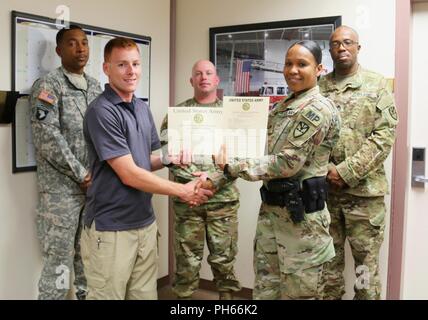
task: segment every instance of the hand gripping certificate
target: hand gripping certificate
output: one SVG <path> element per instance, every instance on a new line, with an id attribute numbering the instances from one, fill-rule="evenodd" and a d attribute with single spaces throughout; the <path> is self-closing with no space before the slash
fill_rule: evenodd
<path id="1" fill-rule="evenodd" d="M 218 153 L 222 144 L 226 144 L 228 157 L 238 157 L 242 158 L 251 157 L 260 157 L 264 155 L 265 151 L 267 124 L 269 105 L 269 97 L 224 97 L 223 103 L 223 107 L 171 107 L 168 111 L 168 151 L 170 155 L 178 155 L 183 152 L 198 156 L 210 156 Z"/>

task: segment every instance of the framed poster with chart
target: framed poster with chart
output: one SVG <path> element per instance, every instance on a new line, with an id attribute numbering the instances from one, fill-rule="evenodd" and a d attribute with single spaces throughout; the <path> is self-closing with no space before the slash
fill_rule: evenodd
<path id="1" fill-rule="evenodd" d="M 55 39 L 57 32 L 65 26 L 54 19 L 20 12 L 12 11 L 12 90 L 28 95 L 35 80 L 60 66 L 61 62 L 55 51 L 56 43 Z M 150 75 L 151 37 L 107 29 L 70 21 L 69 23 L 81 26 L 88 39 L 90 51 L 89 60 L 84 71 L 100 81 L 102 88 L 108 80 L 102 69 L 104 57 L 103 53 L 105 44 L 112 38 L 119 36 L 133 39 L 138 45 L 141 56 L 142 75 L 135 95 L 150 105 Z M 34 154 L 25 158 L 26 160 L 20 161 L 20 156 L 15 151 L 23 155 L 20 151 L 34 152 L 34 146 L 32 146 L 31 129 L 29 121 L 30 106 L 27 102 L 28 109 L 24 107 L 24 96 L 17 100 L 20 104 L 18 109 L 18 102 L 14 115 L 13 134 L 13 173 L 25 171 L 32 171 L 37 168 L 31 159 L 35 159 Z M 26 146 L 16 145 L 22 143 L 30 143 Z M 20 138 L 30 135 L 28 139 Z"/>

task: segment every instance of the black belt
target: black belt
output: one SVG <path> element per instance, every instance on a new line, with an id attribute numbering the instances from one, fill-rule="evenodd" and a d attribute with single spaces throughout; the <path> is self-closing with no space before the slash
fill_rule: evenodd
<path id="1" fill-rule="evenodd" d="M 290 213 L 292 221 L 296 223 L 303 221 L 304 219 L 304 213 L 308 214 L 319 211 L 324 209 L 325 203 L 327 196 L 327 186 L 325 177 L 315 177 L 303 180 L 303 190 L 301 190 L 299 182 L 294 179 L 276 179 L 268 182 L 268 189 L 263 185 L 260 191 L 262 201 L 268 205 L 277 206 L 282 208 L 286 207 Z"/>

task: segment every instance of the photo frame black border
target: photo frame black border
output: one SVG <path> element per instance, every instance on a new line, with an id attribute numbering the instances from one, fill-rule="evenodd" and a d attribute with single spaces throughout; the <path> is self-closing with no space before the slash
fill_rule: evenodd
<path id="1" fill-rule="evenodd" d="M 209 29 L 209 39 L 210 61 L 216 66 L 216 36 L 217 34 L 237 32 L 244 32 L 260 30 L 264 30 L 286 28 L 309 26 L 329 25 L 333 25 L 335 29 L 341 25 L 342 21 L 342 16 L 330 16 L 328 17 L 323 17 L 304 19 L 288 20 L 268 22 L 250 24 L 236 25 L 218 27 L 214 27 Z"/>

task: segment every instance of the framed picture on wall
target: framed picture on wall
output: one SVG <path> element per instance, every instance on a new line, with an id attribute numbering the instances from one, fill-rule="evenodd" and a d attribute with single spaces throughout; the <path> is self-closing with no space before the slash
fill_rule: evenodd
<path id="1" fill-rule="evenodd" d="M 331 34 L 341 23 L 341 16 L 332 16 L 317 18 L 269 22 L 261 23 L 229 26 L 210 28 L 210 60 L 216 65 L 221 81 L 218 92 L 219 97 L 226 96 L 270 96 L 270 107 L 277 101 L 287 96 L 288 88 L 283 76 L 283 71 L 285 54 L 290 45 L 299 40 L 312 40 L 317 42 L 322 49 L 324 70 L 325 74 L 333 70 L 333 63 L 329 53 L 329 39 Z"/>

